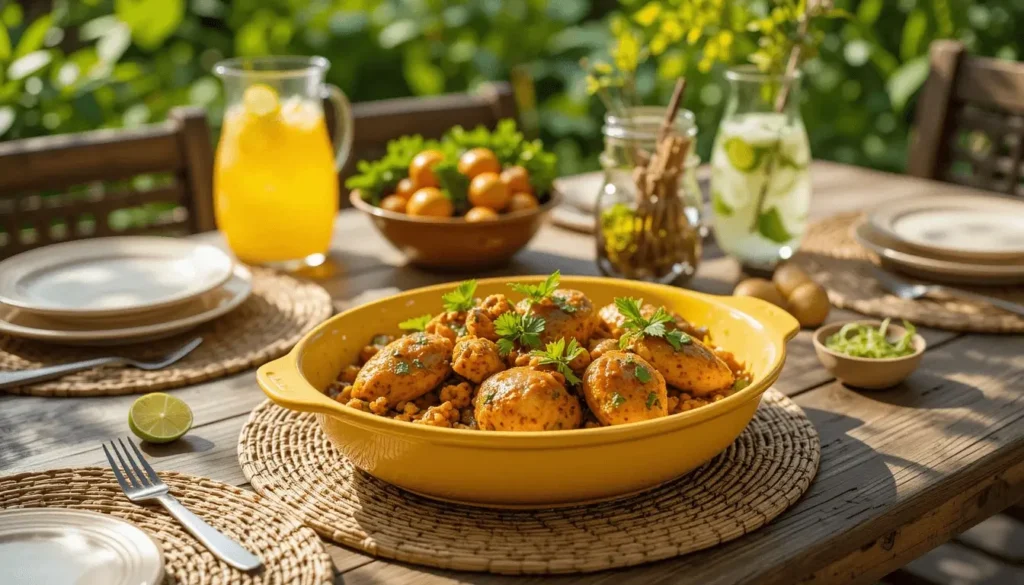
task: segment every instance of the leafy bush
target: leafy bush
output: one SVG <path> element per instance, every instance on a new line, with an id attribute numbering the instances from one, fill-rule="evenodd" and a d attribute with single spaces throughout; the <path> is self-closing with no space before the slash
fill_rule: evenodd
<path id="1" fill-rule="evenodd" d="M 105 127 L 134 126 L 163 119 L 171 107 L 187 103 L 207 108 L 214 126 L 218 125 L 222 102 L 221 84 L 209 73 L 214 62 L 228 56 L 281 53 L 325 55 L 333 64 L 328 78 L 357 101 L 468 90 L 489 79 L 512 80 L 527 135 L 538 136 L 558 155 L 561 173 L 597 168 L 602 107 L 588 96 L 579 58 L 604 56 L 610 40 L 608 21 L 619 10 L 641 10 L 648 0 L 624 0 L 622 8 L 610 0 L 145 0 L 53 0 L 48 12 L 45 2 L 5 3 L 0 17 L 0 140 Z M 1017 60 L 1024 49 L 1024 0 L 1004 0 L 982 3 L 969 0 L 836 0 L 855 17 L 829 26 L 818 57 L 807 63 L 802 100 L 815 156 L 897 171 L 904 163 L 914 98 L 927 73 L 927 45 L 936 38 L 961 38 L 974 53 Z M 701 73 L 682 42 L 638 72 L 638 91 L 648 103 L 666 102 L 673 78 L 685 73 L 689 82 L 686 105 L 696 113 L 701 130 L 698 152 L 706 158 L 726 95 L 720 66 Z M 768 0 L 749 0 L 762 8 Z"/>

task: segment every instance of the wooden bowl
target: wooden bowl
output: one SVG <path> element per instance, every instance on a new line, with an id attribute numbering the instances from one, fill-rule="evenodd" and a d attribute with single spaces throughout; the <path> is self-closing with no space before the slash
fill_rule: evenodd
<path id="1" fill-rule="evenodd" d="M 379 232 L 394 246 L 401 251 L 412 264 L 428 268 L 465 271 L 488 268 L 504 264 L 534 237 L 548 212 L 560 203 L 561 195 L 554 189 L 548 201 L 534 209 L 501 214 L 497 220 L 473 223 L 460 218 L 432 218 L 416 217 L 379 208 L 361 199 L 355 191 L 349 195 L 353 206 L 368 215 Z"/>
<path id="2" fill-rule="evenodd" d="M 839 380 L 850 387 L 878 390 L 892 387 L 902 382 L 917 369 L 921 361 L 926 345 L 924 338 L 916 333 L 913 338 L 914 353 L 903 357 L 879 359 L 865 358 L 851 356 L 834 351 L 825 345 L 827 338 L 838 331 L 849 322 L 841 322 L 823 326 L 815 331 L 813 341 L 816 353 L 823 366 Z M 890 323 L 888 329 L 890 339 L 904 335 L 907 331 L 903 327 Z M 881 321 L 865 320 L 852 322 L 877 328 L 881 325 Z"/>

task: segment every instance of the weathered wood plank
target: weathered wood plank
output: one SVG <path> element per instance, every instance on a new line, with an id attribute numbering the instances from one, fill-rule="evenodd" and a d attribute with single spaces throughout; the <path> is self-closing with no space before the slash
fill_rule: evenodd
<path id="1" fill-rule="evenodd" d="M 1024 565 L 1024 523 L 1004 514 L 1000 514 L 986 520 L 958 536 L 957 541 L 962 544 L 981 551 L 992 557 L 1010 563 Z"/>

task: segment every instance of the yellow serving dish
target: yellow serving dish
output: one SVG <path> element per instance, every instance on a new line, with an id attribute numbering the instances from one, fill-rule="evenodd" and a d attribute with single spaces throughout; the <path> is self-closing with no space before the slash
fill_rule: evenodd
<path id="1" fill-rule="evenodd" d="M 336 447 L 358 467 L 384 481 L 430 497 L 484 506 L 547 507 L 594 501 L 641 491 L 690 472 L 725 449 L 742 431 L 754 415 L 762 395 L 778 377 L 786 357 L 786 343 L 800 329 L 796 320 L 778 307 L 751 297 L 721 297 L 660 285 L 605 278 L 563 276 L 560 286 L 582 290 L 598 308 L 621 296 L 638 297 L 677 312 L 690 321 L 710 328 L 715 343 L 734 353 L 755 374 L 752 385 L 722 400 L 681 414 L 620 426 L 548 432 L 489 432 L 441 428 L 402 422 L 347 408 L 321 393 L 347 365 L 354 363 L 361 348 L 377 333 L 400 333 L 397 324 L 404 319 L 441 311 L 441 294 L 450 290 L 454 284 L 426 287 L 399 294 L 337 314 L 306 335 L 289 354 L 258 369 L 258 385 L 275 403 L 292 410 L 316 413 L 322 429 Z M 481 279 L 476 294 L 510 293 L 508 282 L 540 282 L 544 276 Z"/>

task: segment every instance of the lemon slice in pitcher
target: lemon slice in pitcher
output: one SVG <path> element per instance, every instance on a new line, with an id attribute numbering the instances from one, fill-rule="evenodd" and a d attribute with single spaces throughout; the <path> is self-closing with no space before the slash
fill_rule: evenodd
<path id="1" fill-rule="evenodd" d="M 739 137 L 732 137 L 725 141 L 723 146 L 729 161 L 734 168 L 743 172 L 750 172 L 759 166 L 761 157 L 761 151 Z"/>
<path id="2" fill-rule="evenodd" d="M 165 393 L 150 393 L 137 399 L 130 408 L 128 421 L 130 430 L 137 436 L 145 441 L 152 443 L 164 443 L 173 441 L 181 437 L 191 428 L 193 421 L 193 414 L 188 405 L 180 399 Z"/>
<path id="3" fill-rule="evenodd" d="M 258 116 L 268 116 L 277 113 L 280 108 L 280 102 L 277 92 L 270 86 L 263 84 L 253 84 L 244 91 L 242 100 L 244 108 L 248 113 Z"/>

